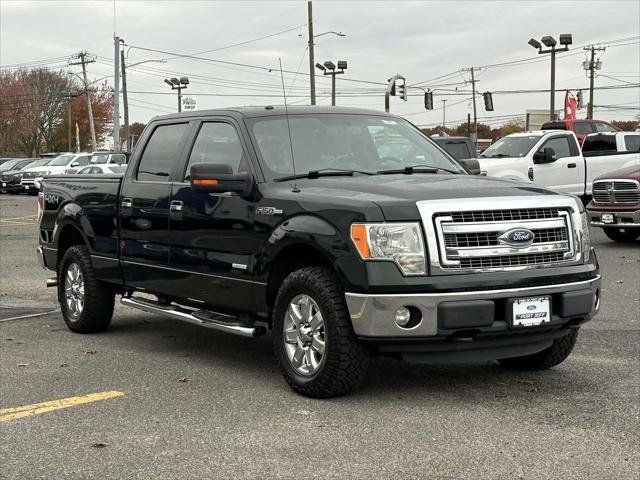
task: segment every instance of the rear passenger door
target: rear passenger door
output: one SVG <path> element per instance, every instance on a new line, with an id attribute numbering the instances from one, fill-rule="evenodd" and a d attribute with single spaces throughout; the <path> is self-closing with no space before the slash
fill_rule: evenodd
<path id="1" fill-rule="evenodd" d="M 550 137 L 539 146 L 537 151 L 544 151 L 545 148 L 552 148 L 556 159 L 552 162 L 548 163 L 534 164 L 533 167 L 534 182 L 560 192 L 580 195 L 584 195 L 585 167 L 584 159 L 580 154 L 579 148 L 575 139 L 572 135 L 562 134 Z"/>
<path id="2" fill-rule="evenodd" d="M 120 251 L 124 276 L 126 284 L 154 292 L 169 293 L 170 285 L 166 280 L 166 272 L 169 267 L 170 242 L 169 233 L 169 207 L 171 191 L 171 182 L 178 165 L 182 164 L 184 146 L 189 123 L 175 123 L 157 124 L 150 134 L 142 152 L 139 156 L 123 181 L 120 198 L 119 212 L 120 226 Z"/>
<path id="3" fill-rule="evenodd" d="M 174 295 L 199 301 L 221 309 L 238 310 L 251 309 L 254 296 L 253 260 L 262 243 L 260 232 L 254 228 L 254 203 L 234 193 L 212 193 L 204 191 L 196 191 L 191 188 L 189 174 L 191 165 L 198 163 L 210 163 L 228 165 L 232 172 L 253 172 L 249 163 L 247 144 L 237 124 L 232 119 L 215 118 L 203 121 L 193 128 L 196 133 L 187 154 L 187 161 L 173 186 L 171 205 L 171 266 L 174 270 L 172 280 Z"/>

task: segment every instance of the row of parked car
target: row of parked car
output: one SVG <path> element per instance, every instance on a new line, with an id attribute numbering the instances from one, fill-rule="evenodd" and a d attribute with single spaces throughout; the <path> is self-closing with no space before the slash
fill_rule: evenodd
<path id="1" fill-rule="evenodd" d="M 640 132 L 613 131 L 587 134 L 580 138 L 573 130 L 555 129 L 532 131 L 511 134 L 501 138 L 477 156 L 477 164 L 471 172 L 489 176 L 503 178 L 545 187 L 559 192 L 572 194 L 581 197 L 586 204 L 592 226 L 602 227 L 606 235 L 613 240 L 623 242 L 634 241 L 640 238 Z M 474 146 L 470 139 L 463 137 L 437 137 L 433 139 L 455 158 L 464 161 L 467 166 L 471 165 L 469 158 L 475 155 Z"/>
<path id="2" fill-rule="evenodd" d="M 46 175 L 73 174 L 107 174 L 124 173 L 128 159 L 127 154 L 105 151 L 99 151 L 91 153 L 76 153 L 46 154 L 39 158 L 6 158 L 0 159 L 0 193 L 18 193 L 37 194 L 40 188 L 40 182 Z"/>

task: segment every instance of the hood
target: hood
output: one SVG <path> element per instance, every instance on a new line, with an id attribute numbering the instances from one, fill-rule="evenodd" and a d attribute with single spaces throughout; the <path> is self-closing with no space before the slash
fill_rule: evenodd
<path id="1" fill-rule="evenodd" d="M 595 180 L 610 179 L 626 179 L 640 181 L 640 165 L 633 165 L 605 173 L 597 177 Z"/>
<path id="2" fill-rule="evenodd" d="M 343 206 L 373 202 L 381 208 L 386 219 L 392 220 L 419 219 L 416 202 L 422 200 L 473 198 L 504 196 L 558 195 L 546 189 L 513 181 L 481 176 L 432 174 L 396 175 L 386 175 L 343 177 L 323 177 L 316 179 L 303 179 L 295 181 L 304 199 L 333 201 Z"/>
<path id="3" fill-rule="evenodd" d="M 6 171 L 0 172 L 0 175 L 3 176 L 12 176 L 18 174 L 22 174 L 22 171 L 20 170 L 10 170 Z"/>

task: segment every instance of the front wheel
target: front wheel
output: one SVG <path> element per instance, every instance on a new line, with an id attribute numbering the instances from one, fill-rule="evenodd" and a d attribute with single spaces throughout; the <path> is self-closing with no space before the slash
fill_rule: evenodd
<path id="1" fill-rule="evenodd" d="M 77 245 L 69 248 L 65 253 L 60 263 L 58 282 L 58 298 L 65 323 L 70 330 L 79 333 L 95 333 L 106 329 L 111 321 L 114 307 L 115 294 L 112 288 L 97 280 L 88 251 L 86 247 Z"/>
<path id="2" fill-rule="evenodd" d="M 640 228 L 609 228 L 603 228 L 605 235 L 610 239 L 617 242 L 633 242 L 640 237 Z"/>
<path id="3" fill-rule="evenodd" d="M 338 279 L 330 269 L 321 267 L 310 267 L 298 270 L 289 275 L 282 283 L 275 302 L 273 321 L 273 347 L 281 370 L 287 382 L 295 392 L 314 398 L 328 398 L 346 394 L 359 385 L 366 375 L 369 362 L 369 352 L 355 337 Z"/>
<path id="4" fill-rule="evenodd" d="M 542 370 L 551 368 L 558 365 L 568 358 L 572 351 L 576 343 L 578 334 L 578 329 L 572 329 L 570 332 L 563 336 L 554 340 L 551 346 L 540 352 L 530 355 L 525 356 L 501 359 L 499 361 L 504 367 L 520 370 Z"/>

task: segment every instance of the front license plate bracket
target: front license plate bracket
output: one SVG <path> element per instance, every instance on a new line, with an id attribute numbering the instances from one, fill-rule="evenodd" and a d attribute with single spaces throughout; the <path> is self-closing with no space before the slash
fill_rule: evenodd
<path id="1" fill-rule="evenodd" d="M 508 304 L 507 313 L 510 324 L 513 328 L 522 328 L 539 326 L 551 322 L 551 297 L 547 295 L 546 296 L 526 297 L 509 299 Z"/>

